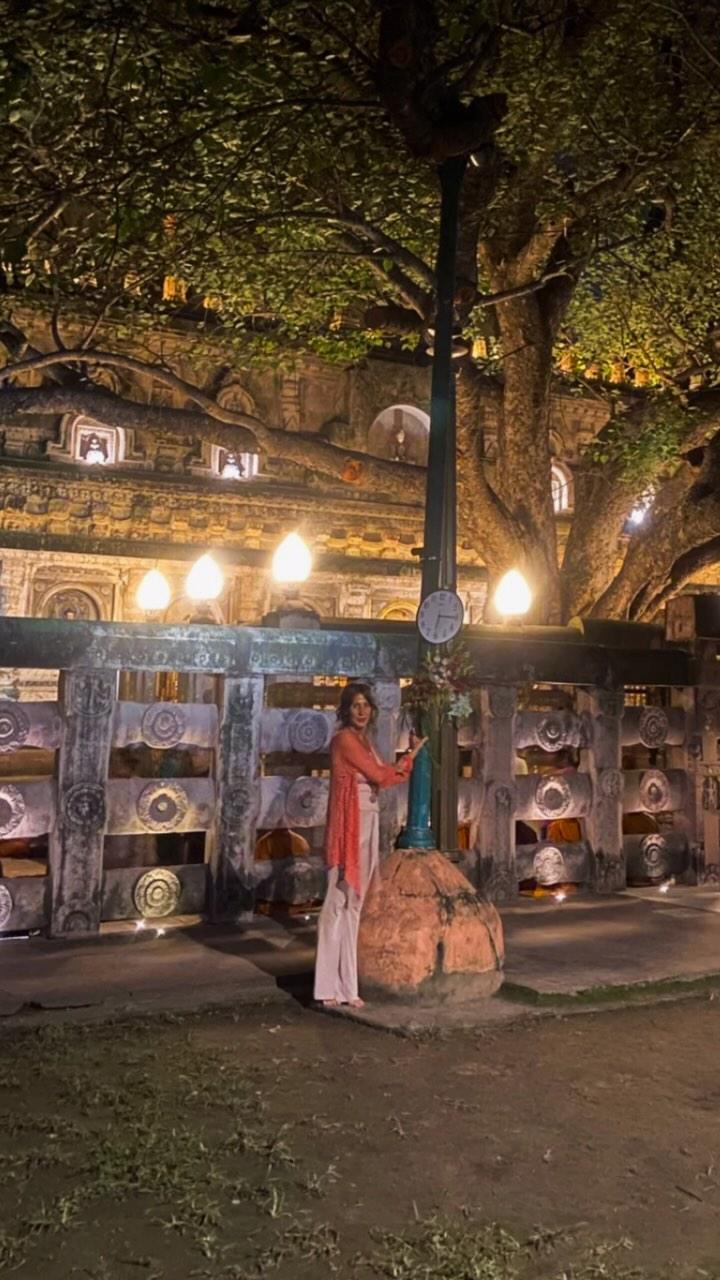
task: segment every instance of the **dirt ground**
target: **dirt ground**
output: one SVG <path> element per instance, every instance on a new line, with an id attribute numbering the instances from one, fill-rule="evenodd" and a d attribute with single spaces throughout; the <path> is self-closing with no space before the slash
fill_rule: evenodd
<path id="1" fill-rule="evenodd" d="M 526 1022 L 490 1033 L 466 1032 L 409 1040 L 297 1007 L 95 1026 L 0 1031 L 0 1121 L 3 1175 L 0 1202 L 0 1266 L 23 1280 L 190 1280 L 251 1280 L 255 1277 L 394 1277 L 398 1280 L 508 1280 L 512 1276 L 596 1280 L 635 1276 L 720 1277 L 720 1077 L 717 1054 L 720 1000 Z"/>

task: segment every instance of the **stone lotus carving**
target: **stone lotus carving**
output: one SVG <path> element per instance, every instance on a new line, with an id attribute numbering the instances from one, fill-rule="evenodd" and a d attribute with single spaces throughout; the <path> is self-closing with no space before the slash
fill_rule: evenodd
<path id="1" fill-rule="evenodd" d="M 11 702 L 0 702 L 0 753 L 11 752 L 21 747 L 27 739 L 30 729 L 30 721 L 25 711 L 18 705 Z"/>
<path id="2" fill-rule="evenodd" d="M 583 727 L 579 718 L 568 712 L 556 711 L 545 713 L 537 723 L 535 730 L 535 739 L 538 746 L 548 752 L 554 752 L 564 747 L 579 746 L 583 738 Z"/>
<path id="3" fill-rule="evenodd" d="M 287 791 L 285 803 L 286 816 L 289 823 L 301 826 L 310 826 L 321 825 L 325 821 L 327 806 L 327 783 L 320 778 L 302 777 L 295 780 Z"/>
<path id="4" fill-rule="evenodd" d="M 9 889 L 4 885 L 0 885 L 0 929 L 2 929 L 9 923 L 14 907 L 13 899 Z"/>
<path id="5" fill-rule="evenodd" d="M 0 787 L 0 838 L 5 838 L 18 828 L 23 820 L 26 810 L 25 800 L 19 788 L 12 783 L 2 783 Z"/>
<path id="6" fill-rule="evenodd" d="M 669 809 L 671 805 L 670 798 L 670 784 L 665 774 L 659 770 L 648 770 L 643 773 L 640 783 L 640 799 L 642 808 L 649 812 L 656 812 Z"/>
<path id="7" fill-rule="evenodd" d="M 303 753 L 313 753 L 323 751 L 327 745 L 330 734 L 330 725 L 322 712 L 307 710 L 295 712 L 290 722 L 288 732 L 290 747 L 292 751 Z"/>
<path id="8" fill-rule="evenodd" d="M 167 749 L 178 745 L 182 740 L 186 730 L 187 723 L 185 714 L 178 705 L 170 703 L 155 703 L 148 707 L 143 715 L 141 729 L 143 739 L 148 746 L 157 749 Z"/>
<path id="9" fill-rule="evenodd" d="M 570 808 L 572 801 L 572 793 L 568 781 L 560 775 L 549 775 L 538 779 L 535 789 L 535 803 L 542 814 L 548 817 L 561 817 Z"/>
<path id="10" fill-rule="evenodd" d="M 186 791 L 179 783 L 172 781 L 156 780 L 149 783 L 140 794 L 137 801 L 137 814 L 145 829 L 158 833 L 174 832 L 180 826 L 189 809 L 189 799 Z"/>
<path id="11" fill-rule="evenodd" d="M 564 858 L 561 850 L 553 845 L 545 845 L 536 852 L 533 859 L 533 873 L 538 885 L 550 885 L 560 883 L 567 880 L 567 875 Z"/>
<path id="12" fill-rule="evenodd" d="M 133 899 L 135 907 L 142 917 L 164 917 L 175 913 L 179 904 L 182 886 L 176 874 L 166 868 L 153 868 L 140 876 L 133 889 Z"/>
<path id="13" fill-rule="evenodd" d="M 645 873 L 651 878 L 658 878 L 666 874 L 669 869 L 669 857 L 666 840 L 661 834 L 654 833 L 646 836 L 641 843 L 641 855 Z"/>
<path id="14" fill-rule="evenodd" d="M 78 783 L 69 788 L 63 797 L 63 812 L 66 822 L 71 826 L 87 832 L 99 831 L 104 825 L 106 820 L 106 808 L 104 787 L 98 784 Z"/>
<path id="15" fill-rule="evenodd" d="M 669 730 L 669 720 L 666 712 L 660 707 L 645 707 L 641 712 L 638 729 L 640 742 L 650 749 L 658 748 L 666 742 Z"/>

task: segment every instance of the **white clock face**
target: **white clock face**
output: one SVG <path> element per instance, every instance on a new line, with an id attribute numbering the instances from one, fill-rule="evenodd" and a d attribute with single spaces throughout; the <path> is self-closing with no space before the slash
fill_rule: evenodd
<path id="1" fill-rule="evenodd" d="M 422 603 L 418 611 L 416 620 L 419 632 L 423 639 L 433 644 L 443 644 L 455 638 L 461 629 L 464 618 L 464 606 L 457 594 L 448 590 L 439 590 L 429 595 Z"/>

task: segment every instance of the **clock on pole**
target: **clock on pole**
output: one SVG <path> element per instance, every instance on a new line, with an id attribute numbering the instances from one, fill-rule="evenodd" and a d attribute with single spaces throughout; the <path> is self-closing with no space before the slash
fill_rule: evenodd
<path id="1" fill-rule="evenodd" d="M 431 593 L 423 600 L 417 612 L 416 623 L 421 636 L 426 642 L 437 645 L 453 640 L 461 630 L 464 618 L 464 608 L 461 598 L 453 591 L 442 589 Z"/>

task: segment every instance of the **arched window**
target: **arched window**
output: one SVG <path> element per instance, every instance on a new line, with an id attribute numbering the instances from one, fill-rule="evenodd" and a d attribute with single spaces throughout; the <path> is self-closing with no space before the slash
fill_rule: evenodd
<path id="1" fill-rule="evenodd" d="M 428 414 L 413 406 L 407 405 L 395 405 L 387 408 L 378 415 L 370 428 L 368 436 L 368 451 L 376 456 L 423 465 L 427 463 L 427 457 L 430 421 Z"/>
<path id="2" fill-rule="evenodd" d="M 63 462 L 70 462 L 90 467 L 107 466 L 125 462 L 128 449 L 127 435 L 123 428 L 101 423 L 82 415 L 71 418 L 65 417 L 61 430 L 61 438 L 57 444 L 51 444 L 48 449 L 49 455 Z"/>
<path id="3" fill-rule="evenodd" d="M 572 476 L 568 468 L 562 463 L 554 461 L 551 467 L 551 492 L 554 511 L 556 515 L 563 514 L 573 507 Z"/>
<path id="4" fill-rule="evenodd" d="M 378 616 L 380 620 L 397 621 L 413 621 L 417 612 L 417 606 L 410 601 L 402 600 L 396 600 L 389 603 L 382 607 Z"/>
<path id="5" fill-rule="evenodd" d="M 219 446 L 212 445 L 212 468 L 213 474 L 225 480 L 248 481 L 256 477 L 259 471 L 259 455 L 255 453 L 238 453 L 227 450 Z"/>

